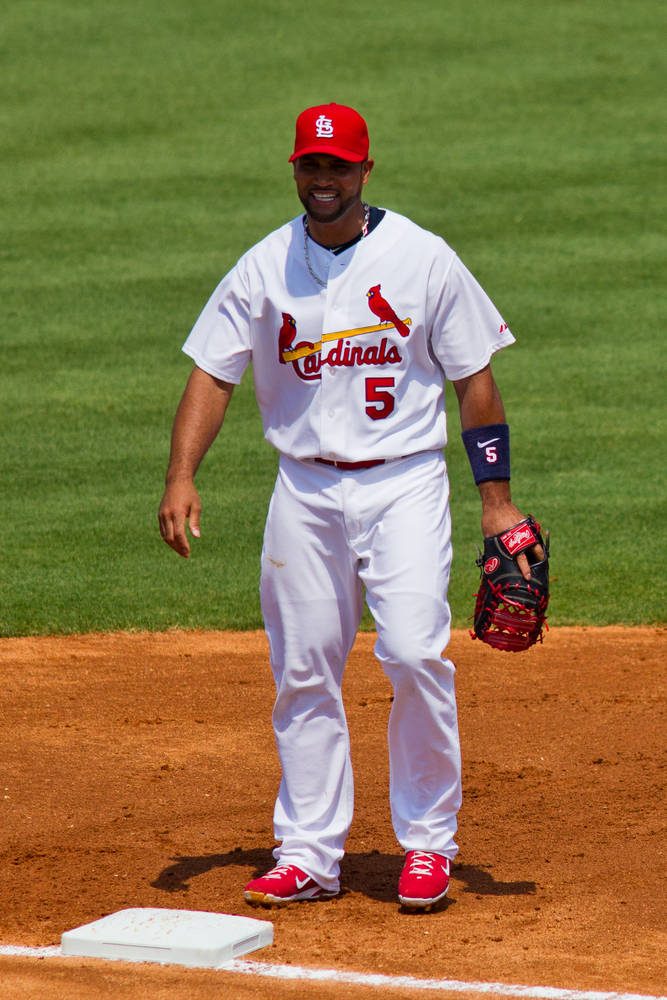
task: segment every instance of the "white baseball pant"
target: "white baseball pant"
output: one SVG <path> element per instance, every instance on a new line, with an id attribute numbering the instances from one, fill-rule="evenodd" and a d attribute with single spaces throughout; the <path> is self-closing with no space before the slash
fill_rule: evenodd
<path id="1" fill-rule="evenodd" d="M 314 462 L 282 456 L 268 515 L 262 557 L 261 598 L 277 692 L 272 721 L 283 774 L 274 814 L 275 838 L 283 843 L 273 852 L 279 862 L 295 864 L 328 890 L 339 889 L 339 864 L 353 816 L 353 786 L 348 729 L 341 694 L 342 674 L 359 625 L 363 604 L 363 588 L 379 634 L 374 651 L 395 691 L 388 729 L 390 768 L 390 802 L 394 831 L 402 848 L 438 852 L 452 859 L 456 854 L 456 815 L 461 803 L 461 767 L 454 684 L 455 666 L 441 654 L 449 642 L 450 612 L 446 597 L 452 554 L 446 466 L 442 451 L 427 451 L 366 470 L 344 471 Z"/>

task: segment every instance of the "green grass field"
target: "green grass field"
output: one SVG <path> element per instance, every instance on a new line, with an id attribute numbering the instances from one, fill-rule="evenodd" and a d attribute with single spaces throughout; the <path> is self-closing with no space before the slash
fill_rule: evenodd
<path id="1" fill-rule="evenodd" d="M 227 424 L 197 477 L 205 506 L 202 538 L 186 563 L 161 543 L 156 524 L 173 414 L 191 364 L 179 348 L 213 288 L 244 250 L 299 211 L 288 164 L 295 114 L 309 105 L 332 100 L 356 106 L 368 119 L 376 168 L 368 194 L 372 202 L 404 213 L 449 241 L 495 300 L 519 342 L 493 364 L 512 426 L 514 499 L 551 529 L 553 541 L 553 624 L 665 621 L 665 344 L 667 229 L 665 126 L 667 5 L 657 0 L 523 0 L 388 0 L 382 6 L 345 0 L 329 9 L 295 0 L 133 0 L 5 0 L 0 28 L 2 184 L 0 188 L 1 481 L 5 527 L 1 538 L 0 635 L 181 627 L 260 628 L 257 588 L 261 532 L 278 456 L 263 440 L 249 374 L 235 395 Z M 479 538 L 479 504 L 460 439 L 450 389 L 450 469 L 456 546 L 451 598 L 456 624 L 465 623 L 476 581 L 472 542 Z"/>

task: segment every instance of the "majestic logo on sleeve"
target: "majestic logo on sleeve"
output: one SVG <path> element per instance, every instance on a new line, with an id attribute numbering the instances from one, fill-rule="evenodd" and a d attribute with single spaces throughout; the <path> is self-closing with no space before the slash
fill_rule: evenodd
<path id="1" fill-rule="evenodd" d="M 316 127 L 316 138 L 324 137 L 328 138 L 333 137 L 334 133 L 333 125 L 333 121 L 322 114 L 317 118 L 315 123 Z"/>
<path id="2" fill-rule="evenodd" d="M 350 367 L 368 365 L 381 366 L 400 363 L 403 359 L 396 345 L 388 346 L 388 337 L 383 337 L 379 345 L 351 346 L 349 339 L 375 333 L 382 333 L 395 329 L 405 338 L 410 334 L 411 318 L 401 320 L 380 293 L 380 284 L 370 288 L 367 294 L 370 309 L 382 322 L 375 325 L 327 333 L 316 343 L 302 341 L 293 346 L 297 333 L 296 321 L 290 314 L 282 312 L 283 323 L 278 336 L 279 361 L 282 365 L 291 362 L 298 376 L 307 381 L 321 379 L 321 369 L 324 364 L 333 367 Z M 336 341 L 335 345 L 323 356 L 325 344 Z"/>

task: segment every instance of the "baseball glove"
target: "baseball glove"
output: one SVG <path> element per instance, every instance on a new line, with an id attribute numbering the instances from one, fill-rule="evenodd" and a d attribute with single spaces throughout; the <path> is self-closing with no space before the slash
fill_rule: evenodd
<path id="1" fill-rule="evenodd" d="M 480 552 L 476 562 L 480 568 L 481 580 L 474 613 L 474 630 L 469 633 L 473 639 L 479 639 L 497 649 L 508 651 L 523 651 L 542 639 L 549 597 L 549 532 L 543 540 L 540 526 L 530 515 L 512 528 L 484 540 L 484 553 Z M 525 581 L 515 558 L 525 550 L 531 571 L 531 581 Z M 530 550 L 538 542 L 544 550 L 544 558 L 538 562 Z"/>

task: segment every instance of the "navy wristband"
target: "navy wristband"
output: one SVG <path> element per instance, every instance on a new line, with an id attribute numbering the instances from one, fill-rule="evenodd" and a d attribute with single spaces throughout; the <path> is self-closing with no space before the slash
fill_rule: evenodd
<path id="1" fill-rule="evenodd" d="M 462 432 L 462 436 L 473 472 L 474 479 L 476 484 L 490 480 L 510 480 L 510 437 L 508 424 L 504 423 L 471 428 Z"/>

